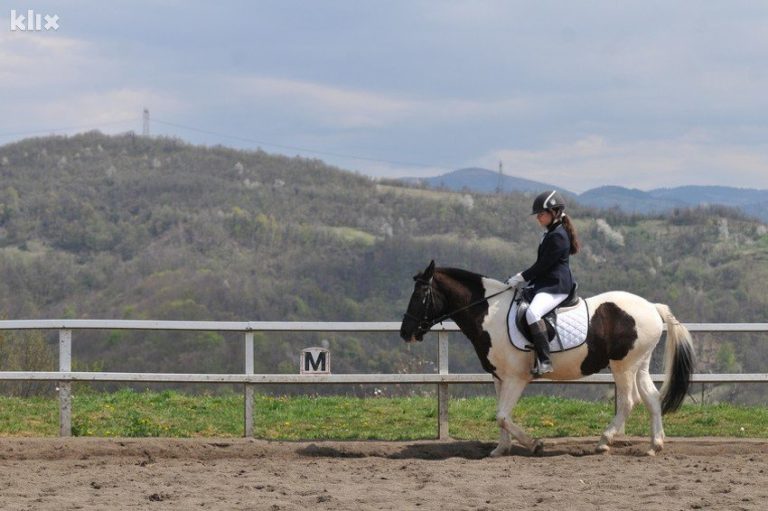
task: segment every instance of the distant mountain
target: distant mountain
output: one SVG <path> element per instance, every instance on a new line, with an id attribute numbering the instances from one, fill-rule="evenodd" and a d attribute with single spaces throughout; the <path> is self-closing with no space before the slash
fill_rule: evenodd
<path id="1" fill-rule="evenodd" d="M 588 190 L 578 196 L 578 201 L 585 205 L 606 209 L 611 208 L 617 208 L 625 212 L 642 213 L 653 213 L 665 211 L 677 207 L 684 208 L 696 204 L 682 201 L 673 193 L 666 196 L 658 197 L 644 191 L 616 186 L 605 186 Z"/>
<path id="2" fill-rule="evenodd" d="M 764 190 L 715 186 L 684 186 L 670 189 L 666 188 L 651 190 L 650 194 L 659 199 L 673 198 L 688 204 L 726 204 L 735 206 L 748 207 L 754 206 L 765 207 L 768 202 L 768 190 Z"/>
<path id="3" fill-rule="evenodd" d="M 614 186 L 606 186 L 589 190 L 579 195 L 578 199 L 582 204 L 602 208 L 618 208 L 625 212 L 648 213 L 662 213 L 674 208 L 684 208 L 696 206 L 715 205 L 722 205 L 739 209 L 748 215 L 768 221 L 768 190 L 749 189 L 717 186 L 685 186 L 673 188 L 663 188 L 644 191 Z"/>
<path id="4" fill-rule="evenodd" d="M 684 208 L 709 205 L 720 205 L 736 208 L 749 215 L 768 222 L 768 190 L 751 189 L 717 186 L 684 186 L 672 188 L 662 188 L 645 191 L 617 186 L 605 186 L 591 189 L 581 194 L 576 194 L 555 185 L 504 175 L 502 182 L 502 191 L 506 193 L 513 192 L 537 192 L 548 189 L 558 189 L 566 195 L 574 198 L 581 204 L 604 209 L 617 208 L 625 212 L 646 214 L 666 212 L 675 208 Z M 408 178 L 401 180 L 408 183 L 425 185 L 432 188 L 441 188 L 458 191 L 465 190 L 482 193 L 493 193 L 497 190 L 499 176 L 498 172 L 481 168 L 465 168 L 441 175 L 427 178 Z"/>
<path id="5" fill-rule="evenodd" d="M 425 178 L 405 178 L 400 180 L 410 184 L 419 184 L 434 188 L 441 188 L 456 191 L 467 190 L 484 193 L 494 193 L 499 185 L 499 172 L 487 169 L 474 167 L 456 170 L 442 175 Z M 549 184 L 507 175 L 502 175 L 501 190 L 506 193 L 513 192 L 539 192 L 543 190 L 557 188 L 568 195 L 576 195 L 566 190 Z"/>

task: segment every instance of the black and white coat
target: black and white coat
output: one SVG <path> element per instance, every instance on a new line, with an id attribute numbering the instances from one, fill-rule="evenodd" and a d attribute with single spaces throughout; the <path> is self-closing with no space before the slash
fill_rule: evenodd
<path id="1" fill-rule="evenodd" d="M 611 291 L 584 299 L 590 312 L 590 330 L 585 343 L 574 349 L 553 354 L 552 359 L 554 371 L 546 376 L 552 380 L 574 380 L 610 367 L 614 377 L 617 393 L 617 413 L 602 435 L 597 447 L 600 452 L 607 451 L 615 435 L 623 431 L 625 421 L 635 404 L 642 401 L 649 410 L 651 427 L 651 455 L 663 449 L 664 435 L 661 417 L 663 412 L 673 411 L 679 407 L 687 393 L 694 362 L 694 352 L 690 333 L 674 316 L 667 305 L 650 302 L 641 297 L 622 291 Z M 530 436 L 512 420 L 511 412 L 531 378 L 532 353 L 519 350 L 510 343 L 507 328 L 507 316 L 513 297 L 508 284 L 463 270 L 451 268 L 435 268 L 433 261 L 425 271 L 415 276 L 415 286 L 401 328 L 400 336 L 408 342 L 419 341 L 440 316 L 449 315 L 473 344 L 483 369 L 492 374 L 497 394 L 497 422 L 500 428 L 500 441 L 492 456 L 502 455 L 509 451 L 512 437 L 534 452 L 540 451 L 544 445 Z M 651 356 L 662 335 L 665 322 L 668 330 L 664 357 L 665 381 L 660 394 L 650 375 Z"/>

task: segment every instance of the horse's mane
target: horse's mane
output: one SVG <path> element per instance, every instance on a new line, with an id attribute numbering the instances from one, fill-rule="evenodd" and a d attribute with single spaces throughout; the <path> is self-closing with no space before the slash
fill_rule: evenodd
<path id="1" fill-rule="evenodd" d="M 443 274 L 451 279 L 464 285 L 470 288 L 475 292 L 483 294 L 483 289 L 495 291 L 506 285 L 504 283 L 492 278 L 470 271 L 458 268 L 446 267 L 436 268 L 435 271 Z M 484 289 L 488 287 L 489 285 L 491 289 Z"/>
<path id="2" fill-rule="evenodd" d="M 450 267 L 441 267 L 434 270 L 448 276 L 455 280 L 462 282 L 478 280 L 486 276 L 480 274 L 463 269 Z"/>

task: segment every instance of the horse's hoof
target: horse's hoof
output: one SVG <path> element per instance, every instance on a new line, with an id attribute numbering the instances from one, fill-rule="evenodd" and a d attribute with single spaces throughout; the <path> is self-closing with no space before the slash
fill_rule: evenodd
<path id="1" fill-rule="evenodd" d="M 652 443 L 651 448 L 647 453 L 648 456 L 655 456 L 663 450 L 663 443 Z"/>
<path id="2" fill-rule="evenodd" d="M 540 439 L 535 441 L 533 445 L 532 452 L 534 456 L 542 456 L 544 452 L 544 442 Z"/>
<path id="3" fill-rule="evenodd" d="M 505 455 L 506 454 L 508 449 L 505 447 L 499 446 L 492 451 L 489 456 L 493 458 L 501 457 Z"/>
<path id="4" fill-rule="evenodd" d="M 610 446 L 606 444 L 600 444 L 596 447 L 595 452 L 599 454 L 604 454 L 609 452 L 610 450 Z"/>

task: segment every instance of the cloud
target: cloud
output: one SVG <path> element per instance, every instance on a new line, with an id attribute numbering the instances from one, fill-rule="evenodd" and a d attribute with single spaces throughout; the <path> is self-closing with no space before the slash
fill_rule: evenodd
<path id="1" fill-rule="evenodd" d="M 225 89 L 228 97 L 237 102 L 248 101 L 253 107 L 278 104 L 285 110 L 303 112 L 328 125 L 343 128 L 373 128 L 389 126 L 401 122 L 409 122 L 427 124 L 431 122 L 460 122 L 467 119 L 509 115 L 533 110 L 530 101 L 515 97 L 483 100 L 453 98 L 413 97 L 362 89 L 355 89 L 319 83 L 270 77 L 248 76 L 235 76 L 225 79 Z"/>
<path id="2" fill-rule="evenodd" d="M 407 114 L 413 105 L 413 101 L 371 91 L 358 90 L 304 81 L 291 80 L 272 77 L 241 76 L 228 78 L 224 84 L 230 93 L 235 94 L 238 101 L 246 100 L 257 106 L 261 104 L 280 104 L 283 109 L 305 111 L 314 117 L 323 119 L 329 124 L 333 124 L 343 127 L 373 127 L 388 123 Z"/>
<path id="3" fill-rule="evenodd" d="M 577 192 L 604 185 L 616 185 L 647 190 L 660 187 L 671 187 L 690 184 L 753 187 L 768 190 L 768 145 L 713 144 L 709 141 L 710 137 L 695 134 L 670 140 L 640 140 L 613 142 L 599 135 L 591 135 L 567 144 L 557 144 L 537 150 L 503 149 L 494 151 L 474 163 L 491 168 L 501 159 L 508 174 L 555 185 Z M 740 176 L 737 184 L 733 179 L 734 174 Z"/>
<path id="4" fill-rule="evenodd" d="M 28 113 L 31 117 L 40 119 L 49 118 L 65 124 L 82 124 L 86 121 L 94 123 L 95 127 L 100 123 L 108 123 L 113 121 L 132 118 L 136 119 L 135 129 L 139 130 L 142 105 L 151 105 L 171 116 L 175 113 L 184 110 L 186 104 L 174 96 L 148 89 L 139 89 L 123 88 L 89 93 L 71 94 L 63 100 L 59 99 L 48 101 L 44 101 L 34 104 Z"/>
<path id="5" fill-rule="evenodd" d="M 0 33 L 0 93 L 15 100 L 2 102 L 2 114 L 6 120 L 14 120 L 3 130 L 10 132 L 38 131 L 48 129 L 55 130 L 68 126 L 87 126 L 109 132 L 140 128 L 142 106 L 152 106 L 170 116 L 184 110 L 185 101 L 179 95 L 145 86 L 131 86 L 128 79 L 122 79 L 121 65 L 116 61 L 102 54 L 96 45 L 86 40 L 49 33 Z M 111 128 L 104 128 L 129 119 L 136 120 Z"/>
<path id="6" fill-rule="evenodd" d="M 84 73 L 105 62 L 97 55 L 92 45 L 84 40 L 56 35 L 20 32 L 0 32 L 0 91 L 35 90 L 39 91 L 80 82 L 85 78 L 94 75 Z"/>

